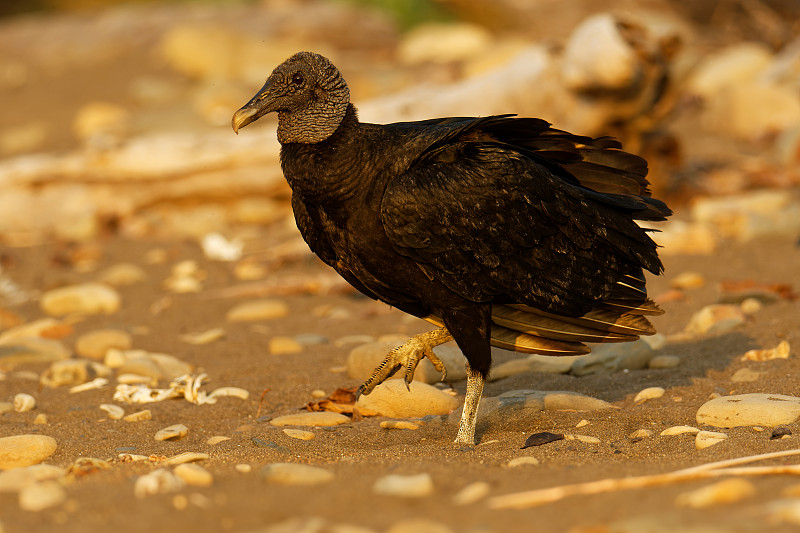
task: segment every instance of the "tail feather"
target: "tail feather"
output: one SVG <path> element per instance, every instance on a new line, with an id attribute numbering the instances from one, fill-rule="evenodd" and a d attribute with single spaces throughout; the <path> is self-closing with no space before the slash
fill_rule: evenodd
<path id="1" fill-rule="evenodd" d="M 539 354 L 555 356 L 576 355 L 582 355 L 590 352 L 590 348 L 579 342 L 573 342 L 557 340 L 524 333 L 507 328 L 494 323 L 491 332 L 491 344 L 497 347 L 518 352 Z"/>
<path id="2" fill-rule="evenodd" d="M 622 342 L 633 340 L 638 336 L 615 333 L 581 324 L 566 322 L 562 320 L 547 317 L 504 305 L 494 305 L 492 309 L 492 323 L 526 334 L 558 340 L 577 342 Z"/>

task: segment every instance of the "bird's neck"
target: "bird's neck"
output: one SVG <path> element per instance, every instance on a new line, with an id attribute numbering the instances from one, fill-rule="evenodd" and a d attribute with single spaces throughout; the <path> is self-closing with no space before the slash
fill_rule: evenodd
<path id="1" fill-rule="evenodd" d="M 278 112 L 277 140 L 282 144 L 297 143 L 312 144 L 324 141 L 333 135 L 337 130 L 345 117 L 350 106 L 349 101 L 349 93 L 339 94 L 334 92 L 322 94 L 300 110 L 288 110 Z"/>

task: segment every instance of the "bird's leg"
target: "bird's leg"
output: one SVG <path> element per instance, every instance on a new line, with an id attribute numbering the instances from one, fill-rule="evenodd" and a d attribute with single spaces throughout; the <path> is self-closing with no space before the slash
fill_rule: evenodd
<path id="1" fill-rule="evenodd" d="M 368 394 L 379 384 L 386 380 L 402 367 L 405 368 L 404 381 L 409 388 L 416 368 L 421 359 L 427 356 L 438 372 L 442 372 L 442 379 L 446 379 L 446 370 L 444 364 L 433 352 L 434 347 L 453 340 L 453 338 L 445 327 L 416 335 L 400 346 L 391 351 L 369 378 L 359 388 L 357 394 Z"/>
<path id="2" fill-rule="evenodd" d="M 454 442 L 459 443 L 473 445 L 475 444 L 475 434 L 478 409 L 484 385 L 485 379 L 482 373 L 473 369 L 467 363 L 467 382 L 466 395 L 459 427 L 456 438 Z"/>

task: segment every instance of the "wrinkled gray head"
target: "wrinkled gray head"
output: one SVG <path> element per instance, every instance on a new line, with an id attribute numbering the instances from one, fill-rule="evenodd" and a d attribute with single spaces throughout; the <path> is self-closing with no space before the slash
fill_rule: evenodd
<path id="1" fill-rule="evenodd" d="M 348 87 L 338 70 L 330 61 L 321 55 L 309 52 L 299 52 L 285 61 L 274 70 L 258 93 L 244 106 L 235 113 L 232 120 L 233 129 L 237 132 L 241 128 L 270 112 L 279 112 L 278 139 L 281 143 L 315 143 L 327 139 L 338 127 L 346 113 L 350 98 Z"/>

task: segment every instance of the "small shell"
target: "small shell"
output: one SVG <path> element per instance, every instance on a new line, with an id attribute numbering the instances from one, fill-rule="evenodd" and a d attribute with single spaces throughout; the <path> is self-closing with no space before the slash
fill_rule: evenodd
<path id="1" fill-rule="evenodd" d="M 99 389 L 103 387 L 109 383 L 108 379 L 100 377 L 86 383 L 81 384 L 74 386 L 69 389 L 70 393 L 75 393 L 84 392 L 90 390 Z"/>
<path id="2" fill-rule="evenodd" d="M 665 389 L 661 387 L 650 387 L 640 391 L 634 399 L 634 403 L 640 403 L 648 400 L 662 397 L 665 393 Z"/>
<path id="3" fill-rule="evenodd" d="M 214 399 L 225 396 L 237 397 L 246 401 L 249 397 L 249 393 L 247 390 L 237 387 L 222 387 L 214 390 L 208 396 L 209 399 Z"/>
<path id="4" fill-rule="evenodd" d="M 102 404 L 98 407 L 102 410 L 108 413 L 109 418 L 113 420 L 117 420 L 122 419 L 125 413 L 123 408 L 114 404 Z"/>
<path id="5" fill-rule="evenodd" d="M 162 429 L 157 432 L 154 437 L 156 441 L 161 441 L 177 439 L 184 437 L 188 434 L 188 429 L 185 425 L 181 424 L 176 424 Z"/>
<path id="6" fill-rule="evenodd" d="M 696 434 L 700 431 L 698 428 L 682 425 L 684 426 L 673 426 L 668 428 L 664 430 L 659 434 L 662 436 L 666 436 L 677 435 L 687 433 L 691 433 Z"/>
<path id="7" fill-rule="evenodd" d="M 720 432 L 701 431 L 696 434 L 695 444 L 697 449 L 700 450 L 719 443 L 728 438 L 728 435 Z"/>
<path id="8" fill-rule="evenodd" d="M 195 462 L 208 459 L 209 458 L 209 454 L 197 452 L 185 452 L 166 459 L 164 463 L 168 465 L 176 465 Z"/>
<path id="9" fill-rule="evenodd" d="M 36 404 L 35 398 L 29 394 L 23 393 L 19 393 L 14 396 L 13 404 L 15 412 L 26 412 L 30 411 L 35 408 Z"/>

